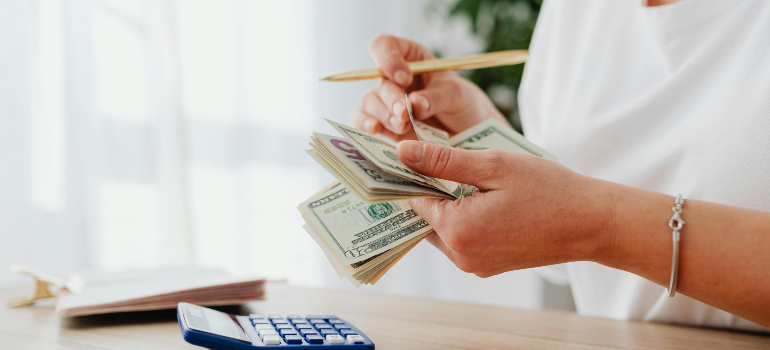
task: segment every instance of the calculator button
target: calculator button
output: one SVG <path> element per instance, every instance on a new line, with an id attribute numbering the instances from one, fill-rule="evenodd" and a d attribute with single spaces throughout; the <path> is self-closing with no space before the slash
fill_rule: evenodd
<path id="1" fill-rule="evenodd" d="M 273 328 L 271 325 L 267 324 L 256 324 L 255 326 L 255 330 L 260 331 L 258 330 L 268 329 L 272 330 Z"/>
<path id="2" fill-rule="evenodd" d="M 307 336 L 308 335 L 315 335 L 319 334 L 318 332 L 312 329 L 302 329 L 298 331 L 303 335 Z"/>
<path id="3" fill-rule="evenodd" d="M 363 344 L 365 343 L 365 339 L 362 336 L 358 335 L 348 335 L 347 338 L 347 343 L 352 344 Z"/>
<path id="4" fill-rule="evenodd" d="M 309 319 L 309 321 L 311 324 L 320 323 L 325 323 L 327 322 L 323 319 L 319 319 L 315 318 L 317 319 Z"/>
<path id="5" fill-rule="evenodd" d="M 262 342 L 267 345 L 277 345 L 281 344 L 281 339 L 279 336 L 275 335 L 269 335 L 264 337 L 263 336 Z"/>
<path id="6" fill-rule="evenodd" d="M 311 344 L 323 344 L 324 340 L 324 339 L 322 336 L 318 335 L 307 335 L 306 337 L 306 341 Z"/>
<path id="7" fill-rule="evenodd" d="M 306 323 L 306 320 L 302 318 L 288 318 L 289 323 L 295 324 L 296 323 Z"/>
<path id="8" fill-rule="evenodd" d="M 357 332 L 352 330 L 353 329 L 341 329 L 340 328 L 339 333 L 344 336 L 352 335 L 356 335 L 358 334 Z"/>
<path id="9" fill-rule="evenodd" d="M 299 324 L 295 324 L 295 328 L 299 330 L 300 329 L 314 329 L 313 327 L 308 324 L 303 324 L 297 323 Z"/>
<path id="10" fill-rule="evenodd" d="M 326 341 L 332 344 L 341 344 L 345 343 L 345 341 L 343 337 L 339 335 L 335 334 L 331 335 L 327 335 L 326 337 Z"/>
<path id="11" fill-rule="evenodd" d="M 264 329 L 258 331 L 259 336 L 262 337 L 270 335 L 277 335 L 277 333 L 275 330 L 269 329 Z"/>
<path id="12" fill-rule="evenodd" d="M 333 334 L 331 335 L 327 335 L 326 337 L 326 341 L 332 344 L 341 344 L 345 343 L 345 339 L 341 336 L 337 334 Z"/>
<path id="13" fill-rule="evenodd" d="M 302 344 L 303 340 L 304 339 L 300 336 L 296 335 L 287 335 L 284 339 L 287 344 Z"/>
<path id="14" fill-rule="evenodd" d="M 319 330 L 324 329 L 331 329 L 334 328 L 330 325 L 328 324 L 314 324 L 315 328 Z"/>
<path id="15" fill-rule="evenodd" d="M 281 318 L 276 318 L 274 319 L 270 319 L 271 323 L 275 324 L 278 323 L 287 323 L 289 322 L 285 319 Z"/>
<path id="16" fill-rule="evenodd" d="M 296 331 L 292 329 L 280 329 L 279 332 L 281 336 L 293 335 L 297 335 L 298 334 L 297 331 Z"/>
<path id="17" fill-rule="evenodd" d="M 340 323 L 344 323 L 346 322 L 340 319 L 330 319 L 329 318 L 328 323 L 333 324 Z"/>
<path id="18" fill-rule="evenodd" d="M 340 323 L 332 325 L 333 328 L 337 330 L 348 328 L 352 328 L 349 324 L 343 323 Z"/>
<path id="19" fill-rule="evenodd" d="M 283 323 L 278 323 L 280 324 L 275 324 L 275 329 L 293 329 L 293 327 L 291 325 Z"/>
<path id="20" fill-rule="evenodd" d="M 325 336 L 330 335 L 335 335 L 339 334 L 335 331 L 331 329 L 322 329 L 318 331 L 320 332 L 320 334 Z"/>

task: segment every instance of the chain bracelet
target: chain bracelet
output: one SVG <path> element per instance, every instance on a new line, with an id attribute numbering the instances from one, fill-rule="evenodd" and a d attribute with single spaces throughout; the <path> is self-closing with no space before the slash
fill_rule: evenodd
<path id="1" fill-rule="evenodd" d="M 675 200 L 675 206 L 671 209 L 674 213 L 668 222 L 668 226 L 673 230 L 672 235 L 673 250 L 672 253 L 672 265 L 670 282 L 668 290 L 669 297 L 673 298 L 676 293 L 676 288 L 678 279 L 679 261 L 679 252 L 680 230 L 685 223 L 680 214 L 681 214 L 684 200 L 682 195 L 678 194 Z"/>

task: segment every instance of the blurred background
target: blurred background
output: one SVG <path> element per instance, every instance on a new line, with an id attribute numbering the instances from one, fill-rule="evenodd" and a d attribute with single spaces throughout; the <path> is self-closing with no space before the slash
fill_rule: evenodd
<path id="1" fill-rule="evenodd" d="M 182 265 L 216 266 L 238 275 L 260 275 L 300 285 L 353 289 L 347 280 L 339 280 L 321 251 L 303 230 L 297 205 L 334 179 L 304 154 L 311 131 L 335 134 L 322 118 L 344 122 L 373 82 L 321 83 L 317 78 L 332 72 L 374 66 L 366 48 L 375 35 L 391 34 L 419 41 L 439 56 L 452 57 L 488 51 L 527 49 L 541 1 L 509 0 L 396 0 L 366 1 L 344 0 L 231 1 L 211 0 L 0 0 L 0 286 L 30 283 L 5 268 L 13 262 L 23 262 L 62 276 L 74 271 L 90 269 L 113 270 Z M 398 263 L 376 286 L 361 290 L 527 308 L 573 309 L 569 289 L 544 282 L 533 270 L 514 271 L 484 280 L 462 272 L 425 241 Z M 487 91 L 500 109 L 519 128 L 516 97 L 522 65 L 463 73 Z"/>

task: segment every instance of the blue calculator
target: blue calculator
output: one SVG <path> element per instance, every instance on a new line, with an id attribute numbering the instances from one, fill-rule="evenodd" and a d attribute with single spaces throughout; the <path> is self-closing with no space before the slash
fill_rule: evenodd
<path id="1" fill-rule="evenodd" d="M 309 315 L 305 317 L 298 315 L 272 315 L 266 316 L 253 314 L 248 316 L 238 316 L 183 302 L 178 304 L 177 311 L 178 320 L 183 337 L 189 343 L 213 350 L 228 350 L 239 349 L 250 350 L 277 347 L 284 349 L 307 349 L 311 348 L 336 349 L 375 349 L 374 343 L 365 334 L 349 323 L 333 315 Z"/>

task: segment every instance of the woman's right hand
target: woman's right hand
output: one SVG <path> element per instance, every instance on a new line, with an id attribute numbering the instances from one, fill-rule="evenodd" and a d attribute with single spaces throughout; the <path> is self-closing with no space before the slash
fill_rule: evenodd
<path id="1" fill-rule="evenodd" d="M 374 89 L 365 94 L 360 108 L 353 111 L 350 117 L 353 126 L 371 133 L 379 133 L 397 141 L 405 139 L 416 139 L 405 107 L 404 94 L 408 94 L 413 106 L 415 118 L 445 130 L 451 135 L 458 133 L 490 117 L 494 117 L 503 122 L 508 123 L 484 92 L 475 84 L 452 72 L 443 72 L 427 73 L 414 77 L 408 67 L 406 62 L 436 58 L 418 43 L 388 35 L 381 35 L 372 40 L 369 46 L 370 53 L 386 77 L 378 82 Z"/>

